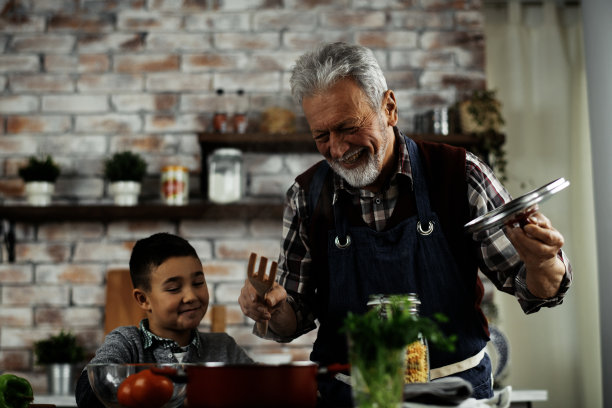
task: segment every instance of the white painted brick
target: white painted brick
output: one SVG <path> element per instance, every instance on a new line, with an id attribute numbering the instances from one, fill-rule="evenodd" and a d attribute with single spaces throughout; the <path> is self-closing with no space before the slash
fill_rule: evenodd
<path id="1" fill-rule="evenodd" d="M 289 172 L 294 178 L 315 164 L 322 160 L 323 160 L 323 156 L 318 153 L 312 153 L 308 154 L 302 154 L 298 155 L 294 154 L 289 154 L 284 156 L 284 162 L 285 166 L 289 169 Z"/>
<path id="2" fill-rule="evenodd" d="M 229 11 L 250 10 L 254 10 L 262 8 L 266 5 L 266 0 L 232 0 L 230 1 L 221 1 L 219 4 L 219 9 L 222 11 Z"/>
<path id="3" fill-rule="evenodd" d="M 249 13 L 216 13 L 198 13 L 185 16 L 185 30 L 190 31 L 219 32 L 225 32 L 246 31 L 250 30 Z"/>
<path id="4" fill-rule="evenodd" d="M 286 30 L 311 32 L 317 28 L 317 15 L 315 11 L 277 10 L 267 10 L 255 12 L 253 16 L 253 23 L 255 31 L 281 31 Z"/>
<path id="5" fill-rule="evenodd" d="M 125 31 L 150 31 L 154 32 L 163 31 L 178 31 L 181 25 L 181 17 L 167 13 L 160 13 L 156 11 L 132 10 L 126 10 L 118 13 L 116 26 L 118 30 Z"/>
<path id="6" fill-rule="evenodd" d="M 158 232 L 165 232 L 174 233 L 175 229 L 174 223 L 160 220 L 161 221 L 122 221 L 112 222 L 108 224 L 108 230 L 107 235 L 115 240 L 137 240 L 151 235 Z"/>
<path id="7" fill-rule="evenodd" d="M 144 131 L 149 132 L 175 132 L 198 131 L 204 131 L 207 127 L 207 121 L 204 121 L 200 115 L 194 114 L 164 115 L 159 114 L 161 115 L 145 115 Z"/>
<path id="8" fill-rule="evenodd" d="M 246 277 L 246 270 L 247 264 L 243 261 L 211 260 L 206 260 L 203 264 L 203 269 L 206 279 L 209 284 L 216 284 L 226 282 L 236 282 L 243 283 Z M 236 301 L 237 299 L 232 299 L 232 301 Z M 221 300 L 217 299 L 218 303 Z"/>
<path id="9" fill-rule="evenodd" d="M 244 168 L 248 173 L 263 174 L 278 174 L 283 168 L 283 157 L 279 154 L 244 154 L 243 157 Z"/>
<path id="10" fill-rule="evenodd" d="M 223 303 L 236 302 L 240 294 L 241 289 L 244 284 L 244 280 L 246 276 L 246 267 L 243 271 L 243 276 L 241 282 L 228 284 L 221 284 L 216 286 L 215 294 L 215 298 L 217 302 Z"/>
<path id="11" fill-rule="evenodd" d="M 65 241 L 84 240 L 103 239 L 105 231 L 102 224 L 95 222 L 46 222 L 48 223 L 41 224 L 38 229 L 38 239 L 48 241 Z"/>
<path id="12" fill-rule="evenodd" d="M 9 307 L 3 305 L 0 309 L 0 326 L 4 329 L 8 327 L 27 327 L 32 326 L 33 320 L 32 309 L 29 307 Z"/>
<path id="13" fill-rule="evenodd" d="M 243 53 L 233 52 L 204 52 L 206 53 L 190 54 L 183 54 L 182 64 L 181 68 L 183 72 L 194 73 L 199 72 L 222 71 L 245 70 L 254 68 L 249 60 L 248 56 Z"/>
<path id="14" fill-rule="evenodd" d="M 0 281 L 2 284 L 15 283 L 26 283 L 33 282 L 33 269 L 31 265 L 19 264 L 12 264 L 2 263 L 0 266 Z M 23 239 L 21 236 L 16 239 Z"/>
<path id="15" fill-rule="evenodd" d="M 148 50 L 157 52 L 162 51 L 182 51 L 186 52 L 205 51 L 211 49 L 212 45 L 212 38 L 210 34 L 202 33 L 195 33 L 191 34 L 185 33 L 152 33 L 147 37 L 146 48 Z"/>
<path id="16" fill-rule="evenodd" d="M 93 261 L 113 262 L 120 261 L 129 261 L 131 250 L 131 245 L 127 243 L 86 242 L 78 242 L 75 247 L 73 260 L 76 262 Z"/>
<path id="17" fill-rule="evenodd" d="M 253 52 L 249 66 L 253 67 L 253 70 L 264 71 L 278 70 L 283 71 L 289 71 L 293 66 L 298 57 L 301 56 L 302 52 L 286 51 L 270 51 L 266 52 Z"/>
<path id="18" fill-rule="evenodd" d="M 65 310 L 65 325 L 69 327 L 94 326 L 100 327 L 103 323 L 104 316 L 101 308 L 97 307 L 72 307 Z"/>
<path id="19" fill-rule="evenodd" d="M 224 238 L 229 237 L 244 237 L 247 232 L 247 228 L 242 220 L 184 220 L 181 224 L 181 234 L 190 238 L 207 238 L 220 237 Z"/>
<path id="20" fill-rule="evenodd" d="M 141 75 L 129 74 L 102 74 L 98 75 L 92 74 L 84 74 L 77 80 L 77 89 L 81 92 L 95 92 L 110 93 L 119 92 L 142 91 L 144 88 L 144 82 Z"/>
<path id="21" fill-rule="evenodd" d="M 0 334 L 0 342 L 3 348 L 32 348 L 34 343 L 34 342 L 45 339 L 52 335 L 56 334 L 60 331 L 54 328 L 46 327 L 48 328 L 3 328 Z"/>
<path id="22" fill-rule="evenodd" d="M 17 116 L 11 116 L 6 118 L 7 133 L 34 133 L 38 134 L 45 133 L 68 132 L 71 128 L 71 120 L 69 116 L 49 115 L 21 115 Z"/>
<path id="23" fill-rule="evenodd" d="M 287 32 L 283 34 L 283 47 L 290 50 L 298 50 L 303 52 L 316 46 L 322 42 L 333 42 L 340 41 L 353 43 L 353 35 L 349 32 L 341 30 L 318 29 L 314 33 L 294 32 Z"/>
<path id="24" fill-rule="evenodd" d="M 280 218 L 276 220 L 268 220 L 256 219 L 252 221 L 249 226 L 249 231 L 252 236 L 256 238 L 269 238 L 278 239 L 279 245 L 280 245 L 282 233 L 282 219 Z"/>
<path id="25" fill-rule="evenodd" d="M 84 132 L 124 132 L 131 133 L 140 131 L 142 128 L 142 121 L 139 115 L 131 114 L 122 114 L 108 113 L 110 114 L 92 115 L 81 115 L 76 117 L 75 126 L 75 131 Z"/>
<path id="26" fill-rule="evenodd" d="M 88 285 L 75 285 L 72 289 L 72 304 L 79 306 L 93 306 L 98 305 L 103 306 L 105 303 L 105 298 L 106 292 L 104 287 Z"/>
<path id="27" fill-rule="evenodd" d="M 222 50 L 248 50 L 277 49 L 280 45 L 280 33 L 237 33 L 233 32 L 229 33 L 222 33 L 215 33 L 213 39 L 216 48 Z"/>
<path id="28" fill-rule="evenodd" d="M 11 49 L 22 53 L 27 52 L 56 53 L 68 53 L 73 49 L 76 42 L 75 35 L 53 34 L 44 33 L 46 34 L 19 34 L 14 36 L 10 45 Z"/>
<path id="29" fill-rule="evenodd" d="M 9 305 L 17 306 L 30 305 L 48 305 L 67 306 L 69 303 L 69 292 L 68 287 L 59 285 L 14 286 L 4 285 L 2 288 L 2 305 Z"/>
<path id="30" fill-rule="evenodd" d="M 89 113 L 94 112 L 105 112 L 109 110 L 108 97 L 105 95 L 51 95 L 42 97 L 42 110 L 45 112 Z"/>
<path id="31" fill-rule="evenodd" d="M 208 74 L 168 73 L 161 73 L 157 74 L 151 74 L 147 76 L 146 83 L 146 91 L 159 92 L 185 91 L 189 92 L 198 91 L 207 91 L 212 89 L 211 84 L 212 76 Z"/>
<path id="32" fill-rule="evenodd" d="M 16 259 L 19 261 L 42 262 L 57 262 L 66 261 L 70 255 L 70 246 L 63 244 L 30 243 L 23 243 L 17 242 L 16 247 Z"/>
<path id="33" fill-rule="evenodd" d="M 48 284 L 67 283 L 84 284 L 88 283 L 93 284 L 100 284 L 103 282 L 105 269 L 103 265 L 99 264 L 41 264 L 36 266 L 35 277 L 36 283 L 44 283 Z"/>
<path id="34" fill-rule="evenodd" d="M 74 91 L 75 87 L 74 81 L 70 76 L 62 74 L 22 74 L 17 75 L 9 75 L 9 86 L 13 92 L 69 92 Z"/>
<path id="35" fill-rule="evenodd" d="M 38 97 L 33 96 L 19 95 L 7 95 L 5 96 L 0 96 L 0 111 L 3 114 L 26 113 L 38 110 L 39 106 L 39 101 Z"/>
<path id="36" fill-rule="evenodd" d="M 280 91 L 280 73 L 276 72 L 264 72 L 262 73 L 243 73 L 239 74 L 227 73 L 218 73 L 214 75 L 214 89 L 222 88 L 233 93 L 239 89 L 246 89 L 250 92 L 273 92 Z"/>
<path id="37" fill-rule="evenodd" d="M 106 72 L 109 68 L 109 57 L 104 54 L 81 54 L 79 55 L 45 55 L 44 60 L 44 65 L 47 72 L 56 73 L 83 73 Z"/>
<path id="38" fill-rule="evenodd" d="M 40 69 L 40 61 L 37 55 L 9 54 L 7 55 L 0 55 L 0 72 L 4 73 L 17 72 L 38 72 Z"/>
<path id="39" fill-rule="evenodd" d="M 10 18 L 3 18 L 0 24 L 0 30 L 4 32 L 11 33 L 30 33 L 43 32 L 45 29 L 45 19 L 43 16 L 30 14 L 25 21 L 12 22 Z"/>
<path id="40" fill-rule="evenodd" d="M 278 240 L 274 239 L 241 239 L 219 239 L 214 242 L 215 250 L 215 257 L 219 259 L 224 259 L 243 260 L 247 262 L 251 252 L 257 253 L 258 255 L 267 257 L 270 259 L 277 259 L 280 251 L 280 244 Z"/>
<path id="41" fill-rule="evenodd" d="M 250 184 L 248 189 L 249 195 L 258 196 L 266 196 L 283 198 L 288 188 L 293 184 L 294 178 L 292 175 L 286 174 L 278 174 L 274 175 L 253 175 L 250 180 Z"/>
<path id="42" fill-rule="evenodd" d="M 81 36 L 78 41 L 77 46 L 77 51 L 80 53 L 98 53 L 107 52 L 126 51 L 131 52 L 139 50 L 143 47 L 142 39 L 140 33 L 129 33 L 118 32 L 114 33 L 90 35 Z"/>

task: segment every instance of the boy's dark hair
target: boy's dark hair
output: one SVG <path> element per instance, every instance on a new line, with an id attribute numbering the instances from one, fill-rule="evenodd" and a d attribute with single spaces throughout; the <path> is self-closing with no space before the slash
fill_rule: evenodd
<path id="1" fill-rule="evenodd" d="M 131 280 L 134 287 L 147 291 L 151 290 L 150 281 L 150 277 L 152 270 L 160 265 L 168 259 L 173 257 L 192 256 L 199 259 L 197 252 L 189 242 L 183 238 L 169 233 L 157 233 L 145 238 L 137 241 L 132 250 L 129 264 Z"/>

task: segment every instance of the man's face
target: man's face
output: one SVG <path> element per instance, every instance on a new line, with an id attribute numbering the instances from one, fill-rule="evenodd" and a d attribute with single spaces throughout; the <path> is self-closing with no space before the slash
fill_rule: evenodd
<path id="1" fill-rule="evenodd" d="M 345 79 L 338 82 L 326 91 L 303 99 L 302 107 L 319 151 L 329 163 L 332 168 L 350 184 L 355 187 L 375 189 L 377 182 L 382 171 L 392 165 L 394 136 L 392 127 L 397 121 L 394 95 L 391 91 L 387 91 L 382 109 L 377 112 L 372 109 L 365 94 L 352 79 Z"/>
<path id="2" fill-rule="evenodd" d="M 149 330 L 160 337 L 173 339 L 181 344 L 182 339 L 189 338 L 191 330 L 198 327 L 207 310 L 209 302 L 209 295 L 200 260 L 191 256 L 171 257 L 151 272 L 151 289 L 145 293 L 146 298 L 145 305 L 149 321 Z"/>

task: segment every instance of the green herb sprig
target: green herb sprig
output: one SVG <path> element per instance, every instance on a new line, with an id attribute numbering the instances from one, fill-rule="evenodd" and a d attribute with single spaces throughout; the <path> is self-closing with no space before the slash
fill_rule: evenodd
<path id="1" fill-rule="evenodd" d="M 389 297 L 390 303 L 383 305 L 379 305 L 363 314 L 355 314 L 350 312 L 345 319 L 341 330 L 349 335 L 352 346 L 356 352 L 363 356 L 369 356 L 373 358 L 378 355 L 380 349 L 400 349 L 413 342 L 418 340 L 420 335 L 426 338 L 429 344 L 445 351 L 455 351 L 456 335 L 446 336 L 441 330 L 436 322 L 442 323 L 448 320 L 443 314 L 436 314 L 431 318 L 411 314 L 410 309 L 411 301 L 404 295 L 394 295 Z M 380 319 L 381 308 L 386 308 L 387 319 Z"/>

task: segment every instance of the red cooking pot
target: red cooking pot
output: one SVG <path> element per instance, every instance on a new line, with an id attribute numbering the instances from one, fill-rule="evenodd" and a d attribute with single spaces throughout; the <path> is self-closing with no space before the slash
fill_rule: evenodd
<path id="1" fill-rule="evenodd" d="M 254 408 L 258 407 L 275 408 L 311 408 L 316 406 L 317 398 L 317 376 L 348 370 L 348 365 L 333 365 L 326 367 L 320 367 L 311 361 L 300 361 L 281 365 L 263 364 L 240 365 L 221 363 L 211 363 L 187 366 L 186 406 L 190 408 Z"/>

